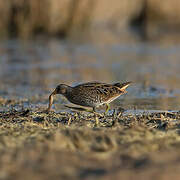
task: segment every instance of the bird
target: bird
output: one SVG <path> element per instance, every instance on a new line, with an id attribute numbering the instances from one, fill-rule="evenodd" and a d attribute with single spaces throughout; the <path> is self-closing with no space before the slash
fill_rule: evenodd
<path id="1" fill-rule="evenodd" d="M 51 109 L 53 103 L 53 99 L 54 95 L 59 94 L 65 96 L 67 100 L 74 104 L 86 107 L 90 107 L 92 108 L 92 112 L 96 112 L 96 107 L 98 107 L 102 105 L 106 105 L 105 115 L 106 114 L 107 114 L 110 108 L 109 104 L 123 94 L 127 93 L 126 89 L 131 83 L 132 82 L 116 83 L 112 84 L 97 82 L 86 82 L 88 83 L 84 83 L 74 86 L 73 87 L 65 84 L 59 84 L 51 94 L 50 93 L 49 100 L 49 104 L 47 110 L 48 113 Z"/>

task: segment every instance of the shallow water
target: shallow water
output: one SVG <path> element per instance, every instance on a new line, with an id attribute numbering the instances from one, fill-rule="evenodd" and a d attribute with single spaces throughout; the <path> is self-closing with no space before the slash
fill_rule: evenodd
<path id="1" fill-rule="evenodd" d="M 26 99 L 31 101 L 23 103 L 27 107 L 35 107 L 40 106 L 45 107 L 48 101 L 48 94 L 60 83 L 72 84 L 74 85 L 81 82 L 94 81 L 100 81 L 108 83 L 122 81 L 131 81 L 135 82 L 128 88 L 128 94 L 122 96 L 112 104 L 112 107 L 122 107 L 129 110 L 133 109 L 154 110 L 179 110 L 180 102 L 180 53 L 179 55 L 180 47 L 178 44 L 159 43 L 147 42 L 142 42 L 133 38 L 128 37 L 127 40 L 113 40 L 109 41 L 100 39 L 86 40 L 79 42 L 72 40 L 63 41 L 56 39 L 43 39 L 27 41 L 13 40 L 0 41 L 0 82 L 1 80 L 0 96 L 4 98 L 15 99 Z M 63 98 L 59 97 L 54 100 L 57 107 L 59 103 L 69 103 Z"/>

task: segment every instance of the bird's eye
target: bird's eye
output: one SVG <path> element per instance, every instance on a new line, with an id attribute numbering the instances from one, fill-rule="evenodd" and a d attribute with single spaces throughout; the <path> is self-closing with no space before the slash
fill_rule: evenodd
<path id="1" fill-rule="evenodd" d="M 61 88 L 61 92 L 62 94 L 66 94 L 66 88 L 62 87 L 64 88 Z"/>

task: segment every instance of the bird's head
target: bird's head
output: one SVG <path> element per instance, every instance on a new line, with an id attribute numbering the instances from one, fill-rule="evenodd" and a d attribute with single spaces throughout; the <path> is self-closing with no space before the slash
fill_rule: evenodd
<path id="1" fill-rule="evenodd" d="M 49 98 L 49 105 L 47 111 L 50 111 L 51 107 L 53 103 L 53 96 L 57 94 L 61 94 L 65 96 L 66 96 L 69 91 L 71 88 L 70 86 L 63 84 L 59 84 L 55 89 L 50 95 Z"/>
<path id="2" fill-rule="evenodd" d="M 52 95 L 60 94 L 65 95 L 67 94 L 68 90 L 70 87 L 67 85 L 63 84 L 59 84 L 52 93 Z"/>

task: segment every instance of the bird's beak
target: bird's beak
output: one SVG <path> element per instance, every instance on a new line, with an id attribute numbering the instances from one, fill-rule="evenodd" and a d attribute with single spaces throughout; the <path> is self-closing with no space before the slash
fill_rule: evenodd
<path id="1" fill-rule="evenodd" d="M 53 96 L 57 94 L 57 90 L 56 89 L 50 94 L 49 99 L 49 104 L 47 110 L 48 113 L 51 109 L 53 102 Z"/>

